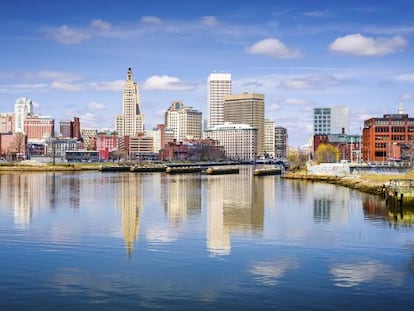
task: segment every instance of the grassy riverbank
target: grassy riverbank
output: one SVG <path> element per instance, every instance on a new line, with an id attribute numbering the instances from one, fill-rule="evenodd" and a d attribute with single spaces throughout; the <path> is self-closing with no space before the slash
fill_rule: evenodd
<path id="1" fill-rule="evenodd" d="M 306 180 L 318 182 L 325 182 L 344 186 L 361 191 L 367 193 L 375 194 L 380 195 L 383 191 L 382 189 L 384 184 L 388 182 L 392 179 L 414 179 L 414 172 L 411 171 L 405 174 L 382 175 L 376 174 L 364 174 L 352 176 L 342 176 L 320 175 L 312 175 L 305 172 L 288 172 L 283 175 L 282 178 L 295 179 Z"/>

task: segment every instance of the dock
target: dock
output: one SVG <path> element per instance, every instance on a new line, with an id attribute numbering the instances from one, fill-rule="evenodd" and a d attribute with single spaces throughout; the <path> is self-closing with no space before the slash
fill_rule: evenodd
<path id="1" fill-rule="evenodd" d="M 210 167 L 206 170 L 206 174 L 211 175 L 232 174 L 238 174 L 239 172 L 239 168 L 220 167 Z"/>
<path id="2" fill-rule="evenodd" d="M 256 168 L 254 171 L 254 176 L 259 176 L 276 175 L 281 175 L 282 171 L 281 167 L 265 167 L 263 168 Z"/>
<path id="3" fill-rule="evenodd" d="M 201 173 L 201 167 L 199 166 L 182 166 L 178 167 L 168 167 L 165 169 L 166 173 L 170 174 L 174 174 L 193 173 Z"/>
<path id="4" fill-rule="evenodd" d="M 165 172 L 166 170 L 166 166 L 162 165 L 156 166 L 144 166 L 134 165 L 136 166 L 132 166 L 130 169 L 131 172 L 143 173 L 148 172 Z"/>

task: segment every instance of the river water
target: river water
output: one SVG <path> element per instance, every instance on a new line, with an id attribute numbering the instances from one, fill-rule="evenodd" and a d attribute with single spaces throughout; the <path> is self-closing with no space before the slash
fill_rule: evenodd
<path id="1" fill-rule="evenodd" d="M 278 176 L 253 177 L 251 167 L 243 167 L 238 175 L 211 176 L 196 174 L 170 175 L 163 173 L 107 173 L 97 172 L 0 174 L 0 310 L 411 310 L 414 303 L 414 227 L 406 211 L 403 215 L 390 215 L 382 201 L 377 197 L 335 185 L 282 179 Z"/>

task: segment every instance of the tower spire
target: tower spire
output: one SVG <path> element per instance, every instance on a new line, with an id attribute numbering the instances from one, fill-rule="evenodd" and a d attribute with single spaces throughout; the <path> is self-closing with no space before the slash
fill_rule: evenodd
<path id="1" fill-rule="evenodd" d="M 132 81 L 132 77 L 133 75 L 131 67 L 128 68 L 127 77 L 127 81 Z"/>
<path id="2" fill-rule="evenodd" d="M 398 114 L 404 114 L 404 110 L 402 102 L 400 102 L 398 109 Z"/>

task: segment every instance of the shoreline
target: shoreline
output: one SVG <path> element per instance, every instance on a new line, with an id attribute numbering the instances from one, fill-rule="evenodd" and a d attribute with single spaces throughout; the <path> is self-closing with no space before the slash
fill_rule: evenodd
<path id="1" fill-rule="evenodd" d="M 302 180 L 314 182 L 323 182 L 343 186 L 357 190 L 366 193 L 377 195 L 382 195 L 384 183 L 370 180 L 361 176 L 343 176 L 321 175 L 312 175 L 304 173 L 287 172 L 281 176 L 281 178 Z"/>

